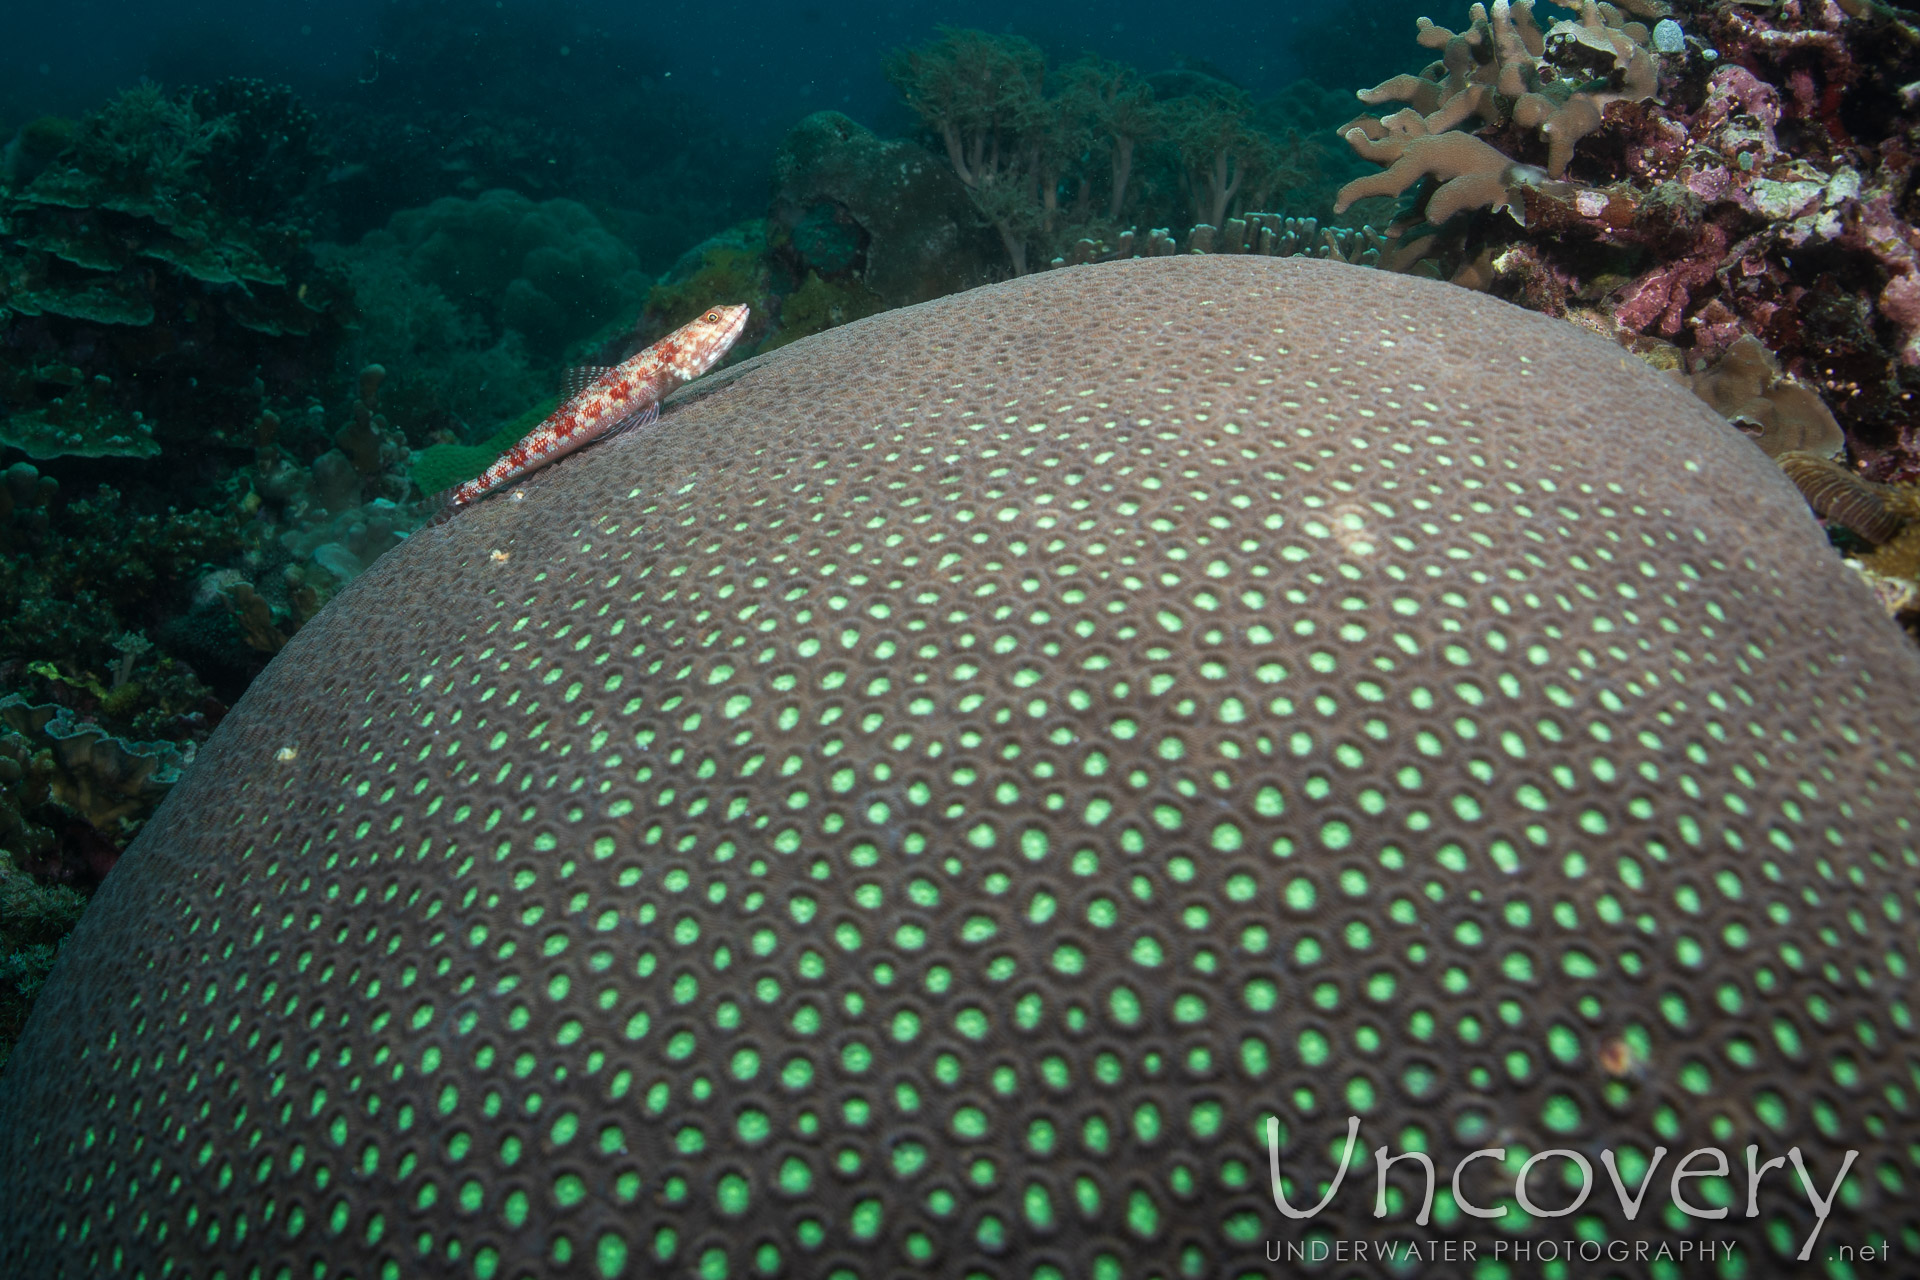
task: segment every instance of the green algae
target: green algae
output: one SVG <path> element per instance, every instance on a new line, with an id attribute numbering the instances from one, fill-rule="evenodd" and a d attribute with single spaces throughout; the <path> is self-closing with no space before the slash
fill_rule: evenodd
<path id="1" fill-rule="evenodd" d="M 503 425 L 487 438 L 475 444 L 435 444 L 413 453 L 409 469 L 410 476 L 422 495 L 431 497 L 475 478 L 503 453 L 527 434 L 557 408 L 563 398 L 555 397 L 535 405 Z"/>

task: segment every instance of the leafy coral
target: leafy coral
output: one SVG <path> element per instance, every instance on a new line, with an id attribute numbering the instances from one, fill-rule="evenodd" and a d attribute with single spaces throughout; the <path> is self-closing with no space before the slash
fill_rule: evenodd
<path id="1" fill-rule="evenodd" d="M 81 120 L 64 149 L 22 186 L 0 196 L 0 410 L 6 440 L 42 458 L 64 454 L 148 456 L 171 443 L 198 448 L 251 418 L 263 392 L 285 392 L 325 374 L 341 331 L 343 291 L 310 255 L 271 165 L 251 166 L 241 119 L 220 86 L 202 94 L 171 94 L 145 83 L 123 93 Z M 260 175 L 261 187 L 239 181 L 240 171 Z"/>

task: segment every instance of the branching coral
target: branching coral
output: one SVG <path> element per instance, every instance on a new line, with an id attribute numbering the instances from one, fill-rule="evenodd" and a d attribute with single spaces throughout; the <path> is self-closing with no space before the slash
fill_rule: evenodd
<path id="1" fill-rule="evenodd" d="M 1340 191 L 1336 211 L 1370 195 L 1397 195 L 1427 176 L 1443 184 L 1424 207 L 1427 222 L 1437 225 L 1470 208 L 1510 208 L 1517 178 L 1535 173 L 1476 138 L 1450 132 L 1466 124 L 1499 128 L 1510 122 L 1535 131 L 1549 143 L 1545 176 L 1558 179 L 1565 173 L 1577 142 L 1599 128 L 1608 104 L 1649 99 L 1659 86 L 1649 30 L 1601 0 L 1581 0 L 1578 20 L 1561 20 L 1543 34 L 1533 16 L 1533 0 L 1495 0 L 1491 11 L 1476 2 L 1468 29 L 1458 33 L 1421 18 L 1418 41 L 1442 56 L 1417 75 L 1399 75 L 1357 95 L 1374 107 L 1399 101 L 1409 106 L 1381 122 L 1363 115 L 1342 132 L 1361 157 L 1392 167 L 1381 175 L 1357 180 Z"/>
<path id="2" fill-rule="evenodd" d="M 1247 93 L 1207 73 L 1187 70 L 1145 82 L 1115 64 L 1089 57 L 1049 73 L 1038 48 L 1019 38 L 943 28 L 940 40 L 893 56 L 888 74 L 940 144 L 975 206 L 998 233 L 1015 275 L 1077 253 L 1079 241 L 1114 242 L 1127 209 L 1139 213 L 1144 188 L 1184 191 L 1191 221 L 1216 225 L 1230 215 L 1263 207 L 1289 188 L 1308 188 L 1317 178 L 1316 150 L 1292 130 L 1268 128 Z M 1146 182 L 1144 169 L 1173 182 Z"/>
<path id="3" fill-rule="evenodd" d="M 1189 237 L 1189 251 L 1197 253 L 1243 253 L 1279 257 L 1307 256 L 1340 261 L 1354 265 L 1378 266 L 1388 243 L 1378 229 L 1371 226 L 1352 228 L 1320 225 L 1316 219 L 1291 217 L 1268 213 L 1252 213 L 1243 218 L 1228 219 L 1218 230 L 1210 226 L 1196 226 Z"/>
<path id="4" fill-rule="evenodd" d="M 1411 107 L 1381 119 L 1363 117 L 1347 129 L 1347 142 L 1364 158 L 1388 166 L 1382 172 L 1354 180 L 1341 189 L 1334 208 L 1340 214 L 1357 201 L 1368 197 L 1397 195 L 1426 178 L 1438 184 L 1428 197 L 1422 214 L 1429 223 L 1438 224 L 1469 208 L 1511 208 L 1517 189 L 1537 172 L 1519 164 L 1476 136 L 1456 131 L 1432 134 L 1425 119 Z"/>
<path id="5" fill-rule="evenodd" d="M 1028 242 L 1057 208 L 1057 121 L 1044 95 L 1045 60 L 1038 47 L 1023 38 L 947 28 L 933 44 L 899 52 L 889 62 L 887 74 L 909 104 L 941 140 L 951 167 L 1002 239 L 1016 275 L 1027 273 Z"/>
<path id="6" fill-rule="evenodd" d="M 1217 95 L 1191 95 L 1175 100 L 1168 108 L 1170 131 L 1180 155 L 1195 221 L 1219 225 L 1230 211 L 1264 208 L 1274 186 L 1291 176 L 1283 168 L 1283 151 L 1276 140 L 1252 125 L 1253 105 L 1247 94 L 1237 92 Z"/>
<path id="7" fill-rule="evenodd" d="M 1370 195 L 1404 195 L 1383 262 L 1472 285 L 1584 324 L 1643 352 L 1675 344 L 1696 373 L 1749 335 L 1778 356 L 1779 373 L 1829 407 L 1855 460 L 1880 481 L 1920 475 L 1920 239 L 1907 216 L 1920 100 L 1908 88 L 1920 75 L 1920 27 L 1886 6 L 1698 4 L 1648 30 L 1657 8 L 1583 2 L 1578 16 L 1541 30 L 1526 2 L 1473 8 L 1465 30 L 1421 24 L 1420 41 L 1441 57 L 1418 74 L 1396 77 L 1362 95 L 1376 105 L 1407 104 L 1382 120 L 1363 116 L 1346 130 L 1354 147 L 1388 170 L 1348 184 L 1340 207 Z M 1462 153 L 1444 165 L 1425 162 L 1434 137 Z M 1513 218 L 1471 217 L 1471 209 L 1505 207 Z"/>

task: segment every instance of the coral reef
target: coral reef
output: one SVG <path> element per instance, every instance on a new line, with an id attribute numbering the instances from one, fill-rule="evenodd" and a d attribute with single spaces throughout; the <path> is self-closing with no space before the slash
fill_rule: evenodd
<path id="1" fill-rule="evenodd" d="M 1318 149 L 1290 127 L 1273 133 L 1248 93 L 1199 69 L 1144 82 L 1126 68 L 1091 57 L 1050 71 L 1038 47 L 1017 36 L 943 27 L 938 40 L 898 52 L 888 60 L 888 76 L 929 131 L 974 205 L 1001 240 L 1007 265 L 1016 276 L 1039 268 L 1081 240 L 1111 241 L 1128 222 L 1186 213 L 1190 221 L 1212 221 L 1264 207 L 1279 191 L 1309 191 L 1318 179 Z"/>
<path id="2" fill-rule="evenodd" d="M 423 208 L 404 210 L 351 247 L 324 250 L 322 259 L 340 270 L 354 291 L 361 322 L 348 348 L 353 359 L 388 370 L 387 403 L 408 439 L 420 445 L 442 430 L 459 439 L 486 432 L 547 392 L 557 382 L 563 357 L 599 346 L 612 330 L 630 326 L 654 284 L 634 253 L 582 204 L 561 198 L 537 202 L 511 190 L 492 190 L 472 199 L 445 197 Z"/>
<path id="3" fill-rule="evenodd" d="M 425 521 L 428 512 L 416 493 L 412 475 L 414 453 L 381 411 L 381 395 L 388 378 L 384 366 L 372 363 L 359 371 L 342 426 L 331 436 L 332 447 L 300 466 L 277 443 L 282 423 L 274 412 L 263 413 L 257 427 L 256 459 L 243 507 L 254 516 L 250 540 L 253 550 L 244 563 L 252 577 L 212 575 L 202 580 L 198 593 L 203 608 L 216 593 L 253 649 L 267 655 L 277 651 L 333 594 Z M 324 409 L 310 404 L 308 417 L 324 422 Z M 278 564 L 278 575 L 264 573 Z"/>
<path id="4" fill-rule="evenodd" d="M 1401 109 L 1355 120 L 1345 134 L 1357 153 L 1388 168 L 1343 189 L 1340 204 L 1401 193 L 1387 264 L 1452 278 L 1615 336 L 1632 349 L 1698 372 L 1731 355 L 1735 370 L 1752 359 L 1732 349 L 1747 337 L 1773 355 L 1789 386 L 1816 393 L 1836 417 L 1852 460 L 1879 481 L 1920 476 L 1920 424 L 1913 397 L 1920 384 L 1919 240 L 1906 216 L 1915 108 L 1898 90 L 1920 71 L 1920 33 L 1901 12 L 1874 5 L 1686 3 L 1668 17 L 1662 7 L 1581 1 L 1576 16 L 1540 29 L 1527 2 L 1472 6 L 1469 27 L 1456 33 L 1422 19 L 1417 39 L 1442 57 L 1418 73 L 1395 77 L 1360 95 L 1367 103 Z"/>
<path id="5" fill-rule="evenodd" d="M 537 202 L 505 189 L 486 192 L 474 199 L 442 198 L 423 208 L 402 211 L 393 217 L 384 232 L 371 233 L 361 244 L 368 251 L 394 250 L 411 279 L 434 286 L 462 310 L 481 317 L 493 332 L 516 331 L 536 357 L 554 359 L 613 319 L 629 318 L 651 284 L 631 249 L 609 234 L 585 205 L 559 198 Z"/>
<path id="6" fill-rule="evenodd" d="M 0 697 L 0 722 L 27 741 L 36 755 L 43 753 L 51 766 L 46 783 L 50 800 L 67 813 L 97 829 L 130 836 L 123 824 L 134 815 L 151 811 L 194 757 L 193 744 L 181 748 L 167 741 L 133 742 L 112 735 L 96 724 L 77 719 L 69 708 L 53 704 L 34 706 L 18 694 Z"/>
<path id="7" fill-rule="evenodd" d="M 1259 1137 L 1304 1180 L 1337 1165 L 1347 1118 L 1448 1168 L 1484 1145 L 1597 1152 L 1682 1143 L 1803 1153 L 1822 1187 L 1858 1152 L 1823 1239 L 1882 1241 L 1913 1265 L 1913 973 L 1920 657 L 1844 574 L 1779 470 L 1678 383 L 1575 327 L 1434 281 L 1328 263 L 1243 256 L 1173 257 L 1050 271 L 863 320 L 768 355 L 642 432 L 404 546 L 286 650 L 107 883 L 44 992 L 0 1093 L 0 1248 L 24 1275 L 86 1274 L 95 1250 L 129 1273 L 472 1274 L 740 1275 L 1265 1276 L 1274 1207 Z M 1765 1216 L 1663 1222 L 1674 1241 L 1731 1241 L 1751 1278 L 1808 1274 L 1793 1255 L 1821 1224 L 1780 1176 L 1758 1189 Z M 1334 1238 L 1413 1230 L 1414 1195 L 1383 1224 L 1368 1177 L 1317 1221 Z M 1584 1238 L 1617 1242 L 1649 1228 L 1602 1188 L 1581 1211 Z M 1490 1226 L 1442 1213 L 1417 1234 L 1455 1257 Z M 1502 1235 L 1537 1249 L 1571 1228 L 1511 1214 Z M 1371 1257 L 1325 1273 L 1380 1280 L 1419 1270 Z M 305 1233 L 258 1227 L 302 1204 Z M 1476 1202 L 1503 1196 L 1488 1160 Z"/>
<path id="8" fill-rule="evenodd" d="M 787 343 L 887 309 L 884 301 L 857 281 L 830 281 L 810 272 L 797 289 L 782 301 L 779 331 L 759 345 L 758 351 L 772 350 Z"/>
<path id="9" fill-rule="evenodd" d="M 416 443 L 444 434 L 456 439 L 477 429 L 484 430 L 542 392 L 542 385 L 522 336 L 511 329 L 495 333 L 487 317 L 459 306 L 434 284 L 414 277 L 398 244 L 377 234 L 352 247 L 322 246 L 320 258 L 340 271 L 354 294 L 358 323 L 347 348 L 356 363 L 378 363 L 391 374 L 384 394 L 391 411 Z"/>
<path id="10" fill-rule="evenodd" d="M 770 258 L 769 223 L 761 218 L 731 226 L 686 251 L 646 292 L 642 317 L 629 344 L 635 350 L 683 325 L 718 300 L 748 304 L 753 309 L 747 327 L 728 358 L 734 362 L 751 353 L 770 328 L 779 311 L 776 269 Z"/>
<path id="11" fill-rule="evenodd" d="M 114 637 L 151 626 L 188 595 L 203 566 L 231 559 L 246 550 L 247 517 L 237 500 L 223 506 L 156 512 L 130 511 L 120 491 L 102 485 L 91 494 L 55 507 L 30 508 L 27 536 L 15 533 L 15 550 L 0 559 L 0 659 L 56 660 L 78 670 L 105 671 L 115 660 Z M 11 470 L 9 489 L 27 487 L 24 473 Z M 46 491 L 36 479 L 32 491 L 36 497 Z"/>
<path id="12" fill-rule="evenodd" d="M 1248 94 L 1228 86 L 1219 92 L 1187 95 L 1173 100 L 1162 113 L 1167 133 L 1179 155 L 1182 182 L 1196 223 L 1221 224 L 1229 211 L 1268 209 L 1274 191 L 1308 185 L 1312 175 L 1309 167 L 1288 165 L 1289 151 L 1296 155 L 1303 149 L 1296 134 L 1289 149 L 1254 123 L 1254 103 Z M 1124 203 L 1124 177 L 1116 167 L 1114 187 L 1115 203 Z M 1115 133 L 1112 139 L 1117 155 L 1121 142 L 1131 143 L 1135 139 Z M 1147 115 L 1144 103 L 1134 108 L 1139 115 Z"/>
<path id="13" fill-rule="evenodd" d="M 264 667 L 342 589 L 425 520 L 427 497 L 473 476 L 550 410 L 566 364 L 615 362 L 720 298 L 754 308 L 735 362 L 866 317 L 1025 272 L 1188 254 L 1323 258 L 1446 279 L 1585 326 L 1671 374 L 1778 461 L 1888 613 L 1920 638 L 1920 238 L 1914 182 L 1920 137 L 1920 20 L 1873 0 L 1582 0 L 1557 8 L 1530 0 L 1384 0 L 1321 18 L 1314 74 L 1350 85 L 1338 68 L 1423 50 L 1358 97 L 1304 80 L 1263 101 L 1197 58 L 1146 75 L 1094 56 L 1054 63 L 1019 36 L 949 29 L 886 64 L 917 136 L 886 139 L 837 111 L 800 119 L 772 156 L 772 201 L 762 202 L 765 153 L 738 145 L 651 52 L 583 7 L 395 0 L 359 79 L 310 108 L 283 86 L 235 78 L 171 90 L 143 83 L 79 119 L 29 118 L 0 149 L 0 689 L 12 718 L 0 739 L 0 883 L 91 886 L 151 808 L 163 768 L 130 789 L 75 780 L 79 756 L 159 742 L 188 755 Z M 0 1046 L 60 930 L 12 940 L 0 915 Z"/>
<path id="14" fill-rule="evenodd" d="M 286 393 L 326 376 L 341 332 L 346 297 L 337 280 L 314 263 L 288 204 L 311 172 L 310 154 L 254 154 L 248 129 L 265 112 L 284 123 L 298 107 L 285 95 L 240 82 L 197 94 L 170 95 L 149 83 L 127 91 L 80 122 L 67 145 L 23 184 L 0 196 L 0 434 L 39 460 L 63 455 L 148 457 L 169 442 L 201 449 L 222 425 L 248 421 L 265 393 Z"/>
<path id="15" fill-rule="evenodd" d="M 24 124 L 0 150 L 0 185 L 21 186 L 31 181 L 72 144 L 74 129 L 73 122 L 57 116 L 42 116 Z"/>
<path id="16" fill-rule="evenodd" d="M 113 868 L 119 855 L 194 757 L 194 743 L 140 742 L 117 736 L 60 704 L 35 705 L 19 695 L 0 696 L 0 1065 L 4 1065 L 64 938 L 78 921 L 88 896 Z M 150 645 L 143 637 L 124 637 L 120 690 Z"/>
<path id="17" fill-rule="evenodd" d="M 912 141 L 882 139 L 839 112 L 819 112 L 805 118 L 786 135 L 774 160 L 771 221 L 787 234 L 801 274 L 811 271 L 829 279 L 851 274 L 889 306 L 911 305 L 991 280 L 1002 257 L 995 234 L 982 224 L 951 167 Z M 857 234 L 852 245 L 826 232 L 828 226 L 849 228 Z"/>
<path id="18" fill-rule="evenodd" d="M 1787 452 L 1777 458 L 1783 470 L 1827 524 L 1859 537 L 1870 549 L 1849 558 L 1847 565 L 1865 581 L 1889 616 L 1920 643 L 1920 483 L 1882 484 L 1866 480 L 1853 470 L 1817 453 Z"/>
<path id="19" fill-rule="evenodd" d="M 23 461 L 13 463 L 0 476 L 0 552 L 29 547 L 47 532 L 50 521 L 49 508 L 60 486 L 54 476 L 42 476 L 32 464 Z"/>
<path id="20" fill-rule="evenodd" d="M 17 411 L 0 421 L 0 446 L 18 449 L 37 461 L 60 457 L 109 457 L 152 458 L 162 451 L 141 410 L 123 411 L 114 400 L 112 379 L 104 373 L 89 378 L 78 368 L 36 369 L 35 378 L 48 385 L 67 388 L 33 408 Z"/>
<path id="21" fill-rule="evenodd" d="M 586 39 L 585 15 L 555 6 L 470 6 L 459 22 L 441 0 L 408 0 L 381 7 L 386 39 L 361 80 L 311 109 L 284 86 L 215 76 L 185 88 L 141 83 L 76 121 L 44 116 L 0 137 L 0 696 L 15 723 L 0 732 L 0 908 L 0 1054 L 66 926 L 15 937 L 7 920 L 21 884 L 89 892 L 162 794 L 170 765 L 133 777 L 145 756 L 190 755 L 265 665 L 338 591 L 421 523 L 427 511 L 413 480 L 537 402 L 558 382 L 562 360 L 626 340 L 662 268 L 708 231 L 751 211 L 765 163 L 716 127 L 703 97 L 633 75 L 646 61 L 626 39 Z M 802 302 L 813 326 L 847 315 L 853 291 L 845 262 Z M 567 82 L 534 89 L 521 75 L 532 55 L 520 37 L 575 23 L 539 53 Z M 833 259 L 832 227 L 813 226 L 806 244 L 823 263 Z"/>
<path id="22" fill-rule="evenodd" d="M 1317 219 L 1292 217 L 1275 213 L 1253 212 L 1242 218 L 1228 219 L 1219 228 L 1203 223 L 1192 228 L 1186 237 L 1189 253 L 1243 253 L 1279 257 L 1305 256 L 1334 259 L 1354 265 L 1379 266 L 1388 242 L 1379 229 L 1364 224 L 1358 227 L 1321 226 Z"/>
<path id="23" fill-rule="evenodd" d="M 1015 275 L 1027 272 L 1028 242 L 1058 216 L 1057 199 L 1063 148 L 1053 134 L 1059 128 L 1044 94 L 1045 59 L 1039 48 L 1021 37 L 948 29 L 931 45 L 898 53 L 887 72 L 911 107 L 939 137 L 952 170 L 1000 238 Z"/>
<path id="24" fill-rule="evenodd" d="M 32 1006 L 48 976 L 62 941 L 78 922 L 88 899 L 72 887 L 47 883 L 20 870 L 11 852 L 17 835 L 9 829 L 9 789 L 19 764 L 9 752 L 9 738 L 0 734 L 0 1069 L 4 1068 Z"/>
<path id="25" fill-rule="evenodd" d="M 479 475 L 503 453 L 545 419 L 561 402 L 560 397 L 551 397 L 536 404 L 504 424 L 490 436 L 472 445 L 444 442 L 434 444 L 411 455 L 409 474 L 417 491 L 431 498 Z"/>
<path id="26" fill-rule="evenodd" d="M 1750 433 L 1763 451 L 1777 458 L 1791 451 L 1826 459 L 1841 453 L 1845 446 L 1844 432 L 1820 398 L 1802 383 L 1781 373 L 1775 356 L 1754 336 L 1747 333 L 1730 345 L 1718 360 L 1686 377 L 1691 388 L 1726 419 Z"/>

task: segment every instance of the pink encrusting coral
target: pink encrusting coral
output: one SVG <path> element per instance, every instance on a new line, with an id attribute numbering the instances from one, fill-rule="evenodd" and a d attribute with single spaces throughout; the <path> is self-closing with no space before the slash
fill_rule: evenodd
<path id="1" fill-rule="evenodd" d="M 1853 460 L 1878 481 L 1920 477 L 1920 246 L 1910 194 L 1920 117 L 1920 28 L 1905 14 L 1869 0 L 1786 0 L 1775 6 L 1681 0 L 1672 10 L 1580 0 L 1574 17 L 1543 27 L 1530 0 L 1471 6 L 1468 26 L 1456 32 L 1422 19 L 1417 41 L 1441 56 L 1425 69 L 1359 93 L 1364 105 L 1398 110 L 1357 118 L 1342 132 L 1358 154 L 1385 167 L 1342 190 L 1340 209 L 1373 195 L 1401 195 L 1383 263 L 1440 275 L 1585 324 L 1676 371 L 1699 371 L 1747 336 L 1777 355 L 1783 373 L 1815 389 L 1841 422 Z"/>

